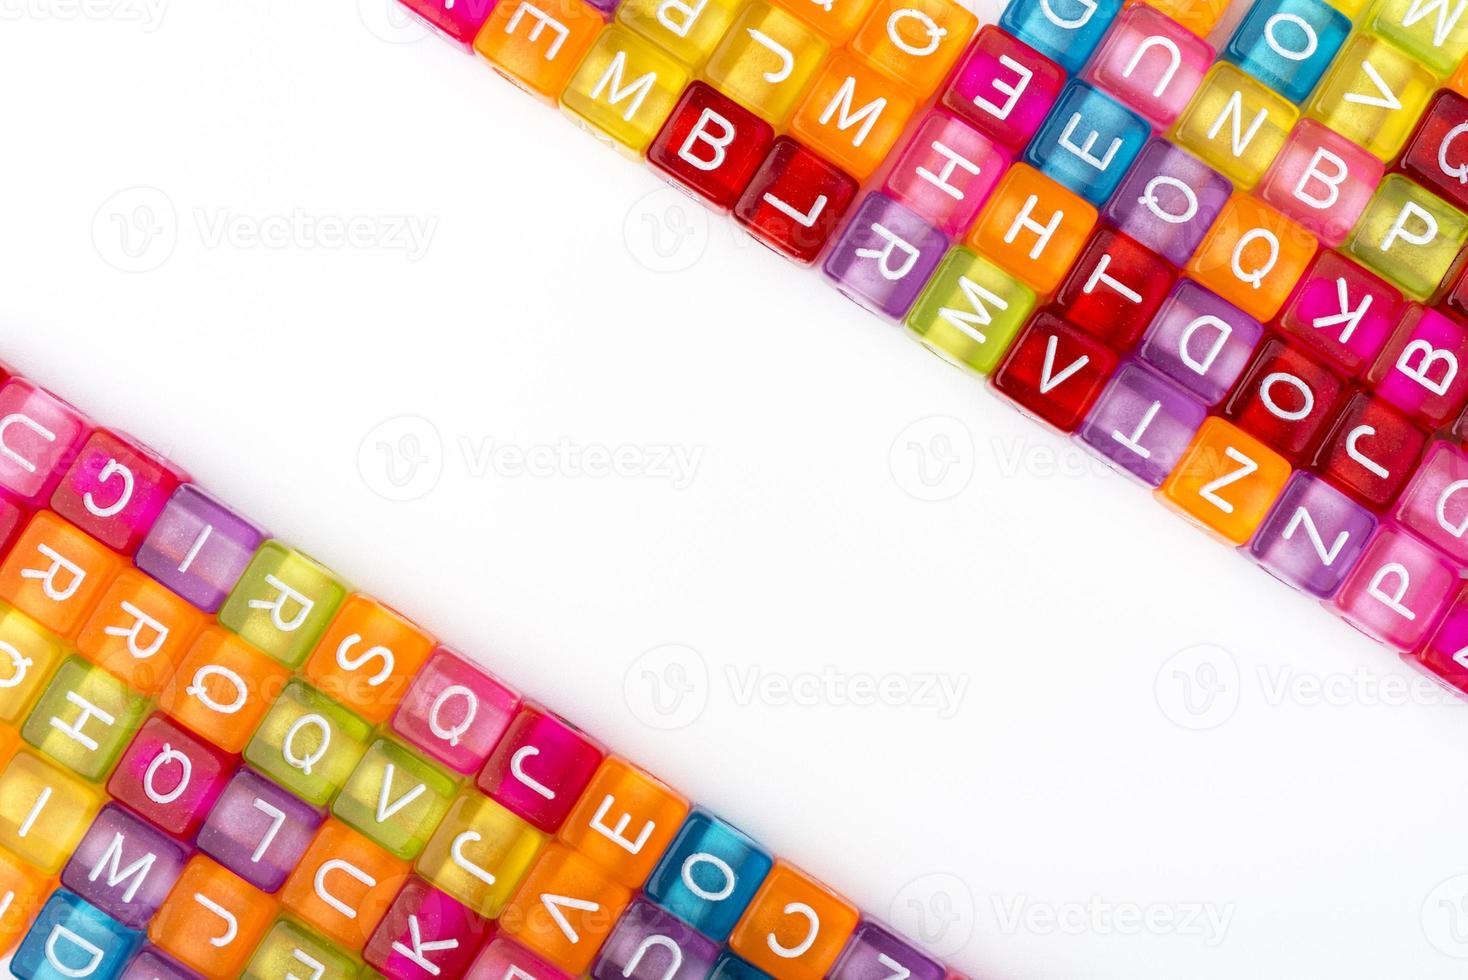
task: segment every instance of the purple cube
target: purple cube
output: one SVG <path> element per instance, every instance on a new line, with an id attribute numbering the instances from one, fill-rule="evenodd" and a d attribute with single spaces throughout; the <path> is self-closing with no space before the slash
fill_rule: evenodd
<path id="1" fill-rule="evenodd" d="M 887 929 L 871 921 L 863 920 L 858 926 L 828 975 L 829 980 L 890 980 L 895 974 L 915 980 L 942 980 L 945 974 L 944 967 L 899 938 Z"/>
<path id="2" fill-rule="evenodd" d="M 184 846 L 116 804 L 108 804 L 99 813 L 62 872 L 61 884 L 115 920 L 132 929 L 144 928 L 165 899 L 183 869 L 189 855 Z"/>
<path id="3" fill-rule="evenodd" d="M 847 224 L 825 260 L 823 271 L 841 292 L 866 309 L 895 322 L 906 315 L 941 260 L 947 247 L 947 239 L 939 230 L 900 204 L 879 193 L 871 193 L 862 202 Z"/>
<path id="4" fill-rule="evenodd" d="M 1233 189 L 1230 181 L 1187 152 L 1164 140 L 1154 138 L 1142 150 L 1103 212 L 1103 219 L 1177 266 L 1184 266 L 1221 211 Z"/>
<path id="5" fill-rule="evenodd" d="M 1138 363 L 1128 362 L 1112 377 L 1078 433 L 1080 439 L 1115 468 L 1153 488 L 1160 486 L 1180 458 L 1207 414 L 1207 408 L 1182 388 Z"/>
<path id="6" fill-rule="evenodd" d="M 1377 523 L 1374 515 L 1314 475 L 1296 471 L 1247 546 L 1247 552 L 1271 575 L 1292 587 L 1324 600 L 1332 597 L 1363 552 Z"/>
<path id="7" fill-rule="evenodd" d="M 216 612 L 245 569 L 258 546 L 265 538 L 265 532 L 192 484 L 184 484 L 174 492 L 135 556 L 136 566 L 205 612 Z"/>
<path id="8" fill-rule="evenodd" d="M 1145 333 L 1137 352 L 1141 360 L 1198 397 L 1208 406 L 1215 405 L 1225 396 L 1247 365 L 1263 331 L 1262 325 L 1256 320 L 1195 282 L 1184 278 L 1178 282 L 1163 303 Z"/>
<path id="9" fill-rule="evenodd" d="M 323 813 L 248 768 L 242 768 L 230 780 L 197 836 L 198 848 L 235 874 L 264 891 L 272 893 L 279 889 L 307 848 L 323 818 Z"/>
<path id="10" fill-rule="evenodd" d="M 639 897 L 628 907 L 613 929 L 598 955 L 590 974 L 592 980 L 702 980 L 709 974 L 718 956 L 719 946 L 669 913 Z"/>
<path id="11" fill-rule="evenodd" d="M 117 980 L 199 980 L 198 975 L 179 964 L 154 947 L 149 945 L 144 947 L 129 963 Z"/>

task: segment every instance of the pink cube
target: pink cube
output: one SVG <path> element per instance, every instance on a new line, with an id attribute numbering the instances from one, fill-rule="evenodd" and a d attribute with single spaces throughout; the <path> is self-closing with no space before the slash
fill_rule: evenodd
<path id="1" fill-rule="evenodd" d="M 1435 428 L 1454 418 L 1468 400 L 1468 329 L 1444 314 L 1410 303 L 1387 345 L 1367 373 L 1366 380 L 1375 387 L 1378 395 L 1408 414 Z"/>
<path id="2" fill-rule="evenodd" d="M 495 4 L 495 0 L 399 0 L 402 4 L 455 44 L 470 50 L 478 32 L 488 18 Z"/>
<path id="3" fill-rule="evenodd" d="M 1214 59 L 1214 50 L 1201 39 L 1152 7 L 1140 3 L 1126 8 L 1114 22 L 1084 77 L 1150 121 L 1160 130 L 1170 126 L 1193 96 Z"/>
<path id="4" fill-rule="evenodd" d="M 1413 649 L 1433 626 L 1446 603 L 1458 586 L 1458 572 L 1431 549 L 1406 532 L 1392 527 L 1380 527 L 1336 595 L 1327 605 L 1359 631 L 1400 651 Z"/>
<path id="5" fill-rule="evenodd" d="M 456 771 L 465 774 L 474 773 L 482 767 L 520 707 L 520 695 L 493 676 L 476 668 L 448 649 L 439 647 L 415 677 L 400 703 L 392 720 L 392 728 L 405 739 Z"/>
<path id="6" fill-rule="evenodd" d="M 1402 296 L 1392 285 L 1335 251 L 1321 250 L 1315 256 L 1279 317 L 1282 327 L 1327 358 L 1347 377 L 1357 376 L 1375 361 L 1399 322 L 1404 303 Z"/>
<path id="7" fill-rule="evenodd" d="M 505 937 L 498 936 L 484 946 L 464 980 L 504 980 L 508 978 L 520 978 L 524 980 L 569 980 L 567 974 Z"/>
<path id="8" fill-rule="evenodd" d="M 433 980 L 464 976 L 490 927 L 489 923 L 462 904 L 417 878 L 411 878 L 399 893 L 369 940 L 362 954 L 364 960 L 390 980 Z"/>
<path id="9" fill-rule="evenodd" d="M 538 706 L 526 705 L 520 711 L 494 750 L 477 780 L 478 787 L 500 804 L 544 832 L 554 833 L 577 801 L 605 754 L 603 748 L 565 720 Z"/>
<path id="10" fill-rule="evenodd" d="M 1374 193 L 1384 174 L 1384 166 L 1381 160 L 1313 119 L 1303 119 L 1293 129 L 1255 192 L 1266 202 L 1317 236 L 1326 246 L 1337 247 L 1344 241 Z"/>
<path id="11" fill-rule="evenodd" d="M 1465 588 L 1454 598 L 1436 630 L 1410 659 L 1420 668 L 1441 682 L 1461 692 L 1468 692 L 1468 588 Z"/>
<path id="12" fill-rule="evenodd" d="M 74 407 L 25 379 L 11 378 L 0 386 L 0 488 L 22 502 L 37 506 L 44 505 L 71 463 L 89 428 L 88 420 Z"/>
<path id="13" fill-rule="evenodd" d="M 1437 442 L 1431 448 L 1399 500 L 1396 513 L 1397 521 L 1413 531 L 1448 557 L 1461 564 L 1468 564 L 1468 496 L 1468 453 L 1447 442 Z"/>
<path id="14" fill-rule="evenodd" d="M 175 489 L 190 478 L 187 473 L 143 445 L 115 431 L 99 429 L 92 433 L 51 498 L 51 507 L 74 524 L 113 549 L 131 555 L 137 550 Z"/>
<path id="15" fill-rule="evenodd" d="M 885 183 L 886 193 L 950 235 L 957 235 L 968 227 L 1011 161 L 1011 157 L 973 128 L 954 116 L 942 111 L 933 111 L 924 119 L 900 154 Z"/>
<path id="16" fill-rule="evenodd" d="M 942 98 L 942 103 L 1012 153 L 1022 150 L 1036 132 L 1058 97 L 1067 80 L 1065 70 L 992 24 L 978 32 Z"/>

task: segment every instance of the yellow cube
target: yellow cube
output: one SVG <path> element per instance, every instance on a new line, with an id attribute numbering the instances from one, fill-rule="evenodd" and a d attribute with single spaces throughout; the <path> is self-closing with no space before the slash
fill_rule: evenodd
<path id="1" fill-rule="evenodd" d="M 0 722 L 16 724 L 23 718 L 63 657 L 62 644 L 55 636 L 25 615 L 7 604 L 0 603 Z"/>
<path id="2" fill-rule="evenodd" d="M 778 127 L 786 120 L 827 58 L 830 47 L 812 28 L 790 13 L 763 2 L 753 2 L 740 13 L 710 58 L 704 72 L 706 78 L 720 91 Z"/>
<path id="3" fill-rule="evenodd" d="M 625 0 L 617 10 L 616 20 L 659 46 L 691 68 L 702 64 L 722 37 L 738 10 L 741 0 Z"/>
<path id="4" fill-rule="evenodd" d="M 1401 174 L 1391 174 L 1384 179 L 1358 221 L 1345 249 L 1363 264 L 1398 286 L 1405 294 L 1424 301 L 1435 291 L 1450 269 L 1458 252 L 1468 240 L 1468 216 Z"/>
<path id="5" fill-rule="evenodd" d="M 1388 43 L 1367 34 L 1356 34 L 1347 41 L 1306 107 L 1306 113 L 1388 163 L 1406 141 L 1436 86 L 1436 80 L 1430 71 Z"/>
<path id="6" fill-rule="evenodd" d="M 1219 62 L 1212 67 L 1174 126 L 1173 139 L 1233 181 L 1238 190 L 1248 190 L 1261 178 L 1279 151 L 1299 115 L 1295 105 L 1231 63 Z"/>
<path id="7" fill-rule="evenodd" d="M 495 802 L 473 790 L 465 790 L 454 802 L 415 864 L 417 872 L 436 887 L 487 918 L 496 918 L 522 880 L 549 838 Z"/>
<path id="8" fill-rule="evenodd" d="M 1457 0 L 1377 0 L 1367 17 L 1366 28 L 1399 48 L 1427 66 L 1440 78 L 1449 77 L 1468 51 L 1468 6 Z"/>
<path id="9" fill-rule="evenodd" d="M 627 155 L 639 158 L 665 122 L 689 78 L 689 70 L 662 49 L 624 27 L 613 25 L 601 34 L 572 77 L 560 100 L 563 110 L 585 130 Z"/>
<path id="10" fill-rule="evenodd" d="M 102 804 L 101 793 L 78 778 L 26 751 L 20 751 L 0 774 L 0 845 L 49 874 L 58 872 L 75 849 Z"/>

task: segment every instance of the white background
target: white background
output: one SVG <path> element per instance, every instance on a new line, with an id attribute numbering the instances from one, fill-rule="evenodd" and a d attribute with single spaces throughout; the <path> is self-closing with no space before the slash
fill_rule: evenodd
<path id="1" fill-rule="evenodd" d="M 1467 854 L 1462 846 L 1468 713 L 1411 680 L 1410 669 L 1027 420 L 808 273 L 745 241 L 460 53 L 371 1 L 0 0 L 5 176 L 0 196 L 0 357 L 185 462 L 203 483 L 818 876 L 871 912 L 926 926 L 957 967 L 979 978 L 1460 977 L 1468 950 Z M 423 460 L 405 486 L 393 485 L 381 444 L 410 449 Z M 698 459 L 685 487 L 658 466 L 664 446 Z M 589 476 L 581 461 L 626 446 L 623 475 Z M 431 231 L 420 255 L 393 230 L 405 218 Z M 935 678 L 963 693 L 948 715 L 924 687 Z M 542 461 L 561 444 L 567 456 L 532 474 L 514 467 L 517 451 Z M 330 225 L 359 218 L 361 242 L 333 243 Z M 855 703 L 878 680 L 898 704 Z M 801 687 L 825 675 L 855 686 Z"/>

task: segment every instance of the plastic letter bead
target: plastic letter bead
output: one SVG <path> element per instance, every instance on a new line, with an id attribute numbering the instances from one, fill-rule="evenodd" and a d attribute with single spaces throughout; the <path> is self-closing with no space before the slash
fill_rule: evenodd
<path id="1" fill-rule="evenodd" d="M 197 854 L 187 864 L 162 907 L 148 926 L 149 940 L 186 966 L 206 976 L 238 976 L 275 918 L 277 906 L 271 898 L 206 857 Z"/>
<path id="2" fill-rule="evenodd" d="M 1291 101 L 1300 102 L 1307 97 L 1328 68 L 1351 28 L 1351 19 L 1321 0 L 1260 0 L 1252 5 L 1225 47 L 1224 56 Z"/>
<path id="3" fill-rule="evenodd" d="M 145 447 L 116 432 L 97 429 L 88 438 L 51 498 L 51 508 L 112 549 L 128 554 L 135 552 L 173 492 L 189 475 Z"/>
<path id="4" fill-rule="evenodd" d="M 627 888 L 608 879 L 588 858 L 555 842 L 546 848 L 499 919 L 500 931 L 567 974 L 578 975 L 586 972 L 614 923 L 633 896 Z"/>
<path id="5" fill-rule="evenodd" d="M 0 385 L 0 491 L 23 503 L 40 506 L 47 501 L 71 464 L 88 429 L 88 422 L 76 409 L 50 393 L 26 380 L 12 377 Z"/>
<path id="6" fill-rule="evenodd" d="M 279 889 L 305 852 L 322 820 L 320 812 L 247 768 L 241 768 L 235 773 L 209 814 L 197 838 L 197 846 L 223 866 L 262 891 L 273 893 Z"/>
<path id="7" fill-rule="evenodd" d="M 946 112 L 934 111 L 925 117 L 898 156 L 883 185 L 884 192 L 948 235 L 960 234 L 969 226 L 1010 162 L 1009 156 L 967 124 Z"/>
<path id="8" fill-rule="evenodd" d="M 1068 322 L 1085 330 L 1118 350 L 1129 349 L 1147 326 L 1172 287 L 1177 273 L 1167 262 L 1130 239 L 1108 228 L 1103 228 L 1095 234 L 1063 283 L 1056 298 L 1057 309 Z"/>
<path id="9" fill-rule="evenodd" d="M 11 960 L 10 969 L 19 980 L 75 980 L 80 977 L 108 980 L 119 975 L 128 959 L 141 942 L 141 935 L 115 921 L 70 891 L 58 890 L 46 901 L 30 930 Z"/>
<path id="10" fill-rule="evenodd" d="M 409 876 L 409 864 L 390 855 L 352 829 L 335 820 L 328 820 L 320 829 L 278 895 L 283 906 L 332 941 L 352 951 L 361 951 Z"/>
<path id="11" fill-rule="evenodd" d="M 700 66 L 723 36 L 739 7 L 735 0 L 700 0 L 694 4 L 668 3 L 664 0 L 622 0 L 616 11 L 616 20 L 660 47 L 689 67 Z"/>
<path id="12" fill-rule="evenodd" d="M 888 78 L 856 57 L 842 52 L 835 56 L 821 69 L 790 123 L 790 135 L 857 178 L 864 180 L 878 168 L 901 135 L 914 109 L 915 102 Z"/>
<path id="13" fill-rule="evenodd" d="M 78 628 L 107 585 L 120 569 L 122 560 L 113 552 L 48 511 L 41 511 L 31 519 L 0 566 L 0 597 L 44 627 L 59 635 L 69 635 Z"/>
<path id="14" fill-rule="evenodd" d="M 360 966 L 354 959 L 291 921 L 282 918 L 272 926 L 250 959 L 240 980 L 284 980 L 291 977 L 301 980 L 301 972 L 318 980 L 350 980 L 359 974 Z"/>
<path id="15" fill-rule="evenodd" d="M 384 722 L 392 714 L 406 688 L 434 647 L 434 639 L 408 620 L 376 600 L 361 594 L 353 594 L 342 604 L 304 667 L 305 677 L 320 691 L 372 723 Z"/>
<path id="16" fill-rule="evenodd" d="M 1042 312 L 1030 320 L 991 377 L 991 383 L 997 391 L 1013 401 L 1021 411 L 1062 432 L 1072 432 L 1088 412 L 1117 365 L 1117 355 L 1097 339 L 1049 313 Z"/>
<path id="17" fill-rule="evenodd" d="M 979 31 L 943 96 L 943 103 L 1011 153 L 1023 150 L 1048 114 L 1068 78 L 1062 68 L 993 25 Z"/>
<path id="18" fill-rule="evenodd" d="M 510 810 L 541 830 L 550 833 L 558 828 L 595 772 L 605 753 L 603 748 L 565 720 L 540 707 L 527 705 L 520 711 L 491 755 L 478 778 L 479 788 Z"/>
<path id="19" fill-rule="evenodd" d="M 1177 121 L 1173 133 L 1177 142 L 1228 178 L 1241 190 L 1252 188 L 1275 158 L 1298 117 L 1298 111 L 1292 103 L 1231 64 L 1220 62 L 1211 68 L 1194 97 Z"/>
<path id="20" fill-rule="evenodd" d="M 180 838 L 191 839 L 210 811 L 235 767 L 235 760 L 210 744 L 190 735 L 165 715 L 155 714 L 141 726 L 108 782 L 107 789 L 112 796 L 163 830 Z"/>
<path id="21" fill-rule="evenodd" d="M 1040 130 L 1025 152 L 1025 160 L 1046 175 L 1097 206 L 1108 200 L 1151 133 L 1146 122 L 1105 94 L 1080 81 L 1072 81 L 1062 93 Z"/>
<path id="22" fill-rule="evenodd" d="M 1365 548 L 1377 522 L 1373 514 L 1314 475 L 1297 471 L 1289 480 L 1274 507 L 1248 545 L 1249 554 L 1271 575 L 1296 589 L 1321 599 L 1332 596 Z"/>
<path id="23" fill-rule="evenodd" d="M 1352 626 L 1381 643 L 1402 651 L 1413 648 L 1433 626 L 1437 616 L 1458 588 L 1458 573 L 1429 548 L 1405 532 L 1383 525 L 1373 536 L 1360 560 L 1347 577 L 1331 604 L 1335 611 Z"/>
<path id="24" fill-rule="evenodd" d="M 1382 510 L 1390 504 L 1416 465 L 1427 437 L 1392 405 L 1363 392 L 1354 396 L 1342 412 L 1317 455 L 1315 466 L 1324 478 L 1353 499 L 1375 510 Z"/>
<path id="25" fill-rule="evenodd" d="M 851 43 L 851 48 L 921 101 L 930 96 L 944 79 L 978 25 L 977 19 L 954 0 L 878 0 Z"/>
<path id="26" fill-rule="evenodd" d="M 400 736 L 459 774 L 477 774 L 519 708 L 520 696 L 496 678 L 481 671 L 446 648 L 438 648 L 412 680 L 393 717 L 392 728 Z"/>
<path id="27" fill-rule="evenodd" d="M 1457 414 L 1468 399 L 1468 376 L 1462 369 L 1468 362 L 1468 328 L 1436 311 L 1412 304 L 1407 310 L 1393 336 L 1366 376 L 1378 395 L 1418 419 L 1436 426 L 1441 425 Z"/>
<path id="28" fill-rule="evenodd" d="M 1373 363 L 1398 323 L 1402 309 L 1402 297 L 1392 286 L 1336 252 L 1322 250 L 1312 261 L 1281 314 L 1280 325 L 1311 349 L 1329 359 L 1338 372 L 1347 377 L 1358 375 Z"/>
<path id="29" fill-rule="evenodd" d="M 0 775 L 0 845 L 47 874 L 59 872 L 92 821 L 102 802 L 99 792 L 69 773 L 26 751 L 16 753 Z"/>
<path id="30" fill-rule="evenodd" d="M 1468 667 L 1460 658 L 1461 651 L 1468 647 L 1468 590 L 1458 592 L 1433 633 L 1414 655 L 1417 665 L 1434 677 L 1460 691 L 1468 692 Z"/>
<path id="31" fill-rule="evenodd" d="M 1384 168 L 1380 160 L 1312 119 L 1303 119 L 1296 125 L 1256 191 L 1264 201 L 1332 247 L 1342 245 L 1382 179 Z"/>
<path id="32" fill-rule="evenodd" d="M 447 810 L 456 790 L 453 779 L 429 763 L 392 742 L 379 738 L 372 743 L 332 804 L 332 813 L 396 856 L 411 860 L 421 851 Z"/>
<path id="33" fill-rule="evenodd" d="M 859 184 L 854 179 L 793 140 L 781 136 L 775 143 L 734 208 L 735 219 L 758 240 L 780 254 L 801 263 L 810 263 L 819 255 L 855 196 Z"/>
<path id="34" fill-rule="evenodd" d="M 1185 279 L 1178 282 L 1149 327 L 1138 350 L 1141 359 L 1197 396 L 1207 405 L 1212 406 L 1222 399 L 1243 371 L 1263 331 L 1262 325 L 1242 311 L 1190 280 Z"/>
<path id="35" fill-rule="evenodd" d="M 432 884 L 486 918 L 496 918 L 545 845 L 547 837 L 495 802 L 471 790 L 464 790 L 454 801 L 417 860 L 416 872 Z"/>
<path id="36" fill-rule="evenodd" d="M 534 980 L 569 980 L 567 975 L 520 945 L 502 936 L 495 936 L 481 951 L 466 976 L 466 980 L 502 980 L 506 977 L 530 978 Z"/>
<path id="37" fill-rule="evenodd" d="M 308 802 L 318 806 L 325 805 L 342 787 L 366 751 L 371 729 L 364 721 L 296 678 L 285 688 L 244 750 L 244 759 L 262 773 Z"/>
<path id="38" fill-rule="evenodd" d="M 1452 74 L 1468 53 L 1468 19 L 1463 8 L 1449 2 L 1418 2 L 1414 0 L 1378 0 L 1371 9 L 1365 23 L 1366 28 L 1425 65 L 1441 78 Z"/>
<path id="39" fill-rule="evenodd" d="M 619 758 L 605 759 L 561 829 L 558 839 L 595 861 L 614 880 L 630 888 L 640 888 L 688 814 L 688 802 L 658 780 Z"/>
<path id="40" fill-rule="evenodd" d="M 899 320 L 907 313 L 940 261 L 947 247 L 947 240 L 940 231 L 901 205 L 878 192 L 867 196 L 853 214 L 842 234 L 828 254 L 823 267 L 824 274 L 843 294 L 871 312 L 892 320 Z"/>
<path id="41" fill-rule="evenodd" d="M 192 484 L 185 484 L 175 491 L 136 554 L 135 561 L 139 568 L 205 612 L 215 612 L 239 579 L 264 537 L 262 530 Z"/>
<path id="42" fill-rule="evenodd" d="M 1054 61 L 1071 74 L 1078 73 L 1096 47 L 1121 8 L 1123 0 L 1016 0 L 1011 0 L 1001 14 L 999 25 L 1007 32 Z"/>
<path id="43" fill-rule="evenodd" d="M 185 847 L 118 806 L 110 804 L 102 809 L 71 857 L 61 876 L 61 884 L 112 918 L 132 929 L 143 929 L 161 905 L 184 868 L 188 855 Z"/>
<path id="44" fill-rule="evenodd" d="M 588 976 L 594 980 L 703 980 L 711 970 L 718 955 L 719 946 L 670 914 L 640 897 L 628 906 L 603 945 Z"/>
<path id="45" fill-rule="evenodd" d="M 1148 4 L 1199 37 L 1205 37 L 1209 35 L 1227 8 L 1227 0 L 1145 0 Z"/>
<path id="46" fill-rule="evenodd" d="M 647 150 L 647 159 L 651 165 L 716 209 L 725 212 L 737 201 L 763 160 L 773 140 L 773 130 L 767 122 L 702 82 L 693 82 L 683 93 L 664 126 Z"/>
<path id="47" fill-rule="evenodd" d="M 1134 240 L 1178 266 L 1186 263 L 1227 202 L 1232 192 L 1231 182 L 1189 153 L 1161 139 L 1153 139 L 1145 146 L 1105 209 L 1103 218 Z"/>
<path id="48" fill-rule="evenodd" d="M 692 810 L 645 885 L 645 892 L 652 900 L 708 936 L 722 943 L 728 936 L 772 866 L 771 856 L 742 832 L 702 808 Z"/>
<path id="49" fill-rule="evenodd" d="M 0 602 L 0 723 L 17 724 L 22 720 L 63 658 L 63 649 L 58 639 L 21 612 Z"/>
<path id="50" fill-rule="evenodd" d="M 857 910 L 819 882 L 784 861 L 776 861 L 730 938 L 730 948 L 756 967 L 789 980 L 821 980 L 835 961 L 860 920 Z"/>
<path id="51" fill-rule="evenodd" d="M 153 580 L 134 569 L 125 569 L 112 581 L 83 625 L 75 641 L 80 652 L 136 690 L 154 696 L 174 673 L 176 666 L 202 625 L 203 618 L 194 607 Z"/>
<path id="52" fill-rule="evenodd" d="M 825 39 L 834 45 L 842 45 L 849 41 L 864 21 L 875 0 L 772 0 L 776 5 L 793 14 L 812 27 Z"/>
<path id="53" fill-rule="evenodd" d="M 1437 84 L 1431 72 L 1391 45 L 1368 34 L 1358 33 L 1346 42 L 1306 108 L 1307 115 L 1320 121 L 1336 132 L 1385 161 L 1390 161 L 1403 145 Z"/>
<path id="54" fill-rule="evenodd" d="M 868 920 L 862 920 L 829 975 L 830 980 L 879 980 L 890 975 L 890 971 L 900 971 L 903 976 L 916 980 L 942 980 L 945 974 L 944 968 L 884 927 Z"/>
<path id="55" fill-rule="evenodd" d="M 312 558 L 277 541 L 268 541 L 259 549 L 218 613 L 219 622 L 288 667 L 298 667 L 319 640 L 348 591 L 345 584 Z"/>
<path id="56" fill-rule="evenodd" d="M 199 980 L 196 974 L 179 964 L 151 945 L 146 945 L 128 964 L 118 980 Z"/>
<path id="57" fill-rule="evenodd" d="M 1335 408 L 1345 391 L 1344 383 L 1326 368 L 1278 339 L 1269 339 L 1259 346 L 1252 362 L 1225 405 L 1224 415 L 1245 431 L 1253 434 L 1295 464 L 1308 459 L 1335 417 Z"/>
<path id="58" fill-rule="evenodd" d="M 230 753 L 240 752 L 291 677 L 289 671 L 230 632 L 216 627 L 206 627 L 197 637 L 159 694 L 159 707 L 191 731 Z"/>
<path id="59" fill-rule="evenodd" d="M 1151 488 L 1158 488 L 1180 458 L 1207 414 L 1206 407 L 1189 393 L 1139 363 L 1126 363 L 1111 378 L 1078 433 L 1082 441 L 1117 469 Z"/>
<path id="60" fill-rule="evenodd" d="M 42 694 L 21 730 L 24 739 L 51 758 L 86 779 L 96 782 L 110 772 L 141 722 L 146 710 L 146 701 L 109 674 L 77 657 L 70 657 L 63 663 Z"/>
<path id="61" fill-rule="evenodd" d="M 407 7 L 444 36 L 466 49 L 470 48 L 476 35 L 485 21 L 494 5 L 495 0 L 410 0 L 401 0 Z"/>
<path id="62" fill-rule="evenodd" d="M 33 867 L 7 854 L 0 854 L 0 958 L 8 955 L 23 938 L 52 888 L 53 882 Z"/>
<path id="63" fill-rule="evenodd" d="M 555 102 L 584 56 L 603 29 L 604 22 L 597 6 L 578 0 L 499 0 L 475 39 L 473 48 L 489 61 L 496 72 L 529 94 L 545 102 Z"/>
<path id="64" fill-rule="evenodd" d="M 904 321 L 925 346 L 951 362 L 983 374 L 990 373 L 1032 312 L 1036 301 L 1035 292 L 987 260 L 960 246 L 949 250 Z"/>
<path id="65" fill-rule="evenodd" d="M 1271 319 L 1287 299 L 1316 251 L 1317 243 L 1313 236 L 1277 212 L 1248 196 L 1235 193 L 1186 268 L 1199 282 L 1259 320 Z"/>
<path id="66" fill-rule="evenodd" d="M 390 980 L 429 980 L 436 977 L 461 977 L 467 972 L 488 930 L 488 923 L 455 900 L 417 879 L 411 879 L 396 898 L 364 949 L 364 959 Z"/>
<path id="67" fill-rule="evenodd" d="M 1468 455 L 1451 443 L 1439 442 L 1433 445 L 1402 495 L 1396 511 L 1397 521 L 1454 561 L 1461 563 L 1468 559 L 1468 542 L 1463 538 L 1468 528 Z"/>
<path id="68" fill-rule="evenodd" d="M 1241 545 L 1251 537 L 1268 512 L 1292 472 L 1287 460 L 1222 418 L 1212 417 L 1204 422 L 1184 456 L 1157 493 L 1166 504 L 1213 535 L 1233 545 Z"/>
<path id="69" fill-rule="evenodd" d="M 1468 185 L 1464 182 L 1468 171 L 1468 140 L 1463 139 L 1468 132 L 1468 99 L 1458 93 L 1444 90 L 1437 92 L 1403 151 L 1398 166 L 1401 171 L 1460 210 L 1468 207 Z"/>
<path id="70" fill-rule="evenodd" d="M 981 212 L 965 243 L 1040 294 L 1053 292 L 1068 271 L 1098 219 L 1095 207 L 1026 164 L 1016 164 L 1008 171 Z"/>
<path id="71" fill-rule="evenodd" d="M 602 32 L 572 76 L 560 99 L 563 109 L 587 131 L 627 155 L 639 157 L 665 122 L 689 77 L 688 69 L 655 45 L 621 27 L 615 25 Z"/>
<path id="72" fill-rule="evenodd" d="M 1213 50 L 1198 37 L 1146 4 L 1136 3 L 1122 11 L 1086 71 L 1085 78 L 1159 128 L 1166 128 L 1176 119 L 1196 91 L 1213 60 Z"/>
<path id="73" fill-rule="evenodd" d="M 1447 276 L 1457 254 L 1468 240 L 1468 215 L 1403 176 L 1393 173 L 1384 179 L 1359 220 L 1345 248 L 1355 259 L 1393 283 L 1413 299 L 1426 300 Z"/>
<path id="74" fill-rule="evenodd" d="M 789 116 L 830 51 L 827 43 L 798 18 L 784 10 L 756 0 L 741 11 L 710 58 L 703 74 L 717 89 L 773 125 L 781 125 Z"/>

